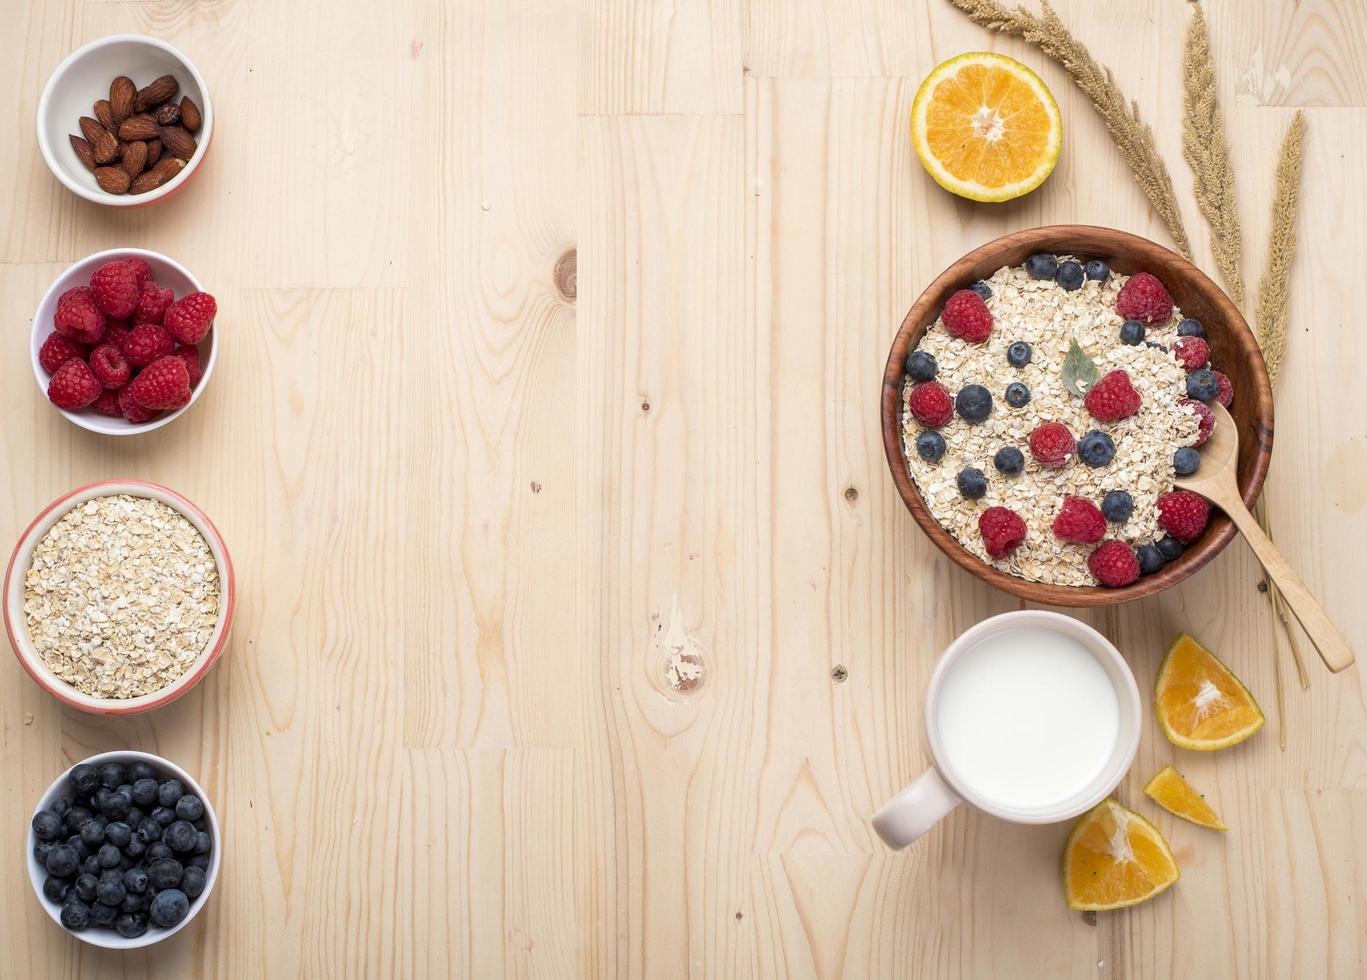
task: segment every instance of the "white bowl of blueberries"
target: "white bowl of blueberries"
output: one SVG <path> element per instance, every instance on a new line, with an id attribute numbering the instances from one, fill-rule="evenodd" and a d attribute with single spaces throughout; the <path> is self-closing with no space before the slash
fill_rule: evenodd
<path id="1" fill-rule="evenodd" d="M 28 868 L 35 892 L 50 918 L 83 941 L 106 949 L 142 948 L 170 937 L 190 922 L 205 904 L 217 880 L 220 864 L 220 833 L 216 816 L 200 786 L 183 769 L 156 755 L 133 751 L 116 751 L 93 756 L 72 767 L 50 786 L 38 805 L 27 836 Z"/>

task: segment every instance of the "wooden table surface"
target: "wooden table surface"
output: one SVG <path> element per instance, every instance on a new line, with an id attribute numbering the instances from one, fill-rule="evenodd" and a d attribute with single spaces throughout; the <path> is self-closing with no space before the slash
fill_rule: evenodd
<path id="1" fill-rule="evenodd" d="M 241 598 L 231 647 L 206 681 L 170 708 L 118 722 L 59 708 L 7 655 L 0 662 L 0 977 L 774 976 L 1351 977 L 1367 974 L 1367 691 L 1361 666 L 1332 678 L 1312 656 L 1304 691 L 1281 652 L 1286 704 L 1278 706 L 1269 607 L 1244 544 L 1163 597 L 1078 615 L 1113 638 L 1147 686 L 1168 641 L 1187 628 L 1227 659 L 1267 708 L 1270 724 L 1248 744 L 1208 756 L 1174 750 L 1147 719 L 1136 765 L 1119 792 L 1170 836 L 1184 876 L 1159 900 L 1088 923 L 1063 905 L 1057 867 L 1067 827 L 1013 827 L 962 808 L 908 852 L 891 854 L 871 834 L 870 813 L 926 764 L 918 706 L 936 652 L 974 621 L 1017 605 L 958 570 L 925 541 L 894 492 L 879 443 L 878 380 L 894 328 L 924 284 L 969 248 L 1016 227 L 1081 220 L 1168 240 L 1094 113 L 1059 68 L 1025 46 L 989 36 L 941 0 L 293 0 L 16 0 L 0 33 L 0 93 L 14 123 L 0 145 L 0 309 L 4 310 L 0 540 L 9 541 L 56 495 L 95 478 L 141 477 L 179 488 L 214 517 L 235 555 Z M 1367 7 L 1355 0 L 1209 0 L 1208 9 L 1237 169 L 1251 282 L 1261 273 L 1276 145 L 1297 106 L 1310 117 L 1303 218 L 1269 496 L 1276 537 L 1360 653 L 1367 656 L 1367 431 L 1361 255 L 1367 211 Z M 20 845 L 36 797 L 67 764 L 115 746 L 154 750 L 199 775 L 226 826 L 223 877 L 204 914 L 169 943 L 127 956 L 95 951 L 57 930 L 31 896 Z M 145 438 L 100 439 L 61 420 L 35 387 L 25 350 L 32 308 L 66 263 L 116 245 L 148 246 L 186 262 L 219 297 L 223 356 L 208 392 L 184 419 Z M 150 209 L 119 212 L 81 202 L 51 178 L 34 143 L 32 115 L 48 72 L 82 42 L 121 31 L 155 34 L 185 49 L 208 79 L 218 112 L 213 152 L 185 194 Z M 1041 190 L 1009 206 L 977 206 L 945 194 L 918 167 L 906 131 L 916 85 L 938 60 L 982 47 L 1014 54 L 1039 71 L 1059 99 L 1067 134 L 1059 168 Z M 1188 2 L 1063 0 L 1057 9 L 1155 123 L 1202 265 L 1213 267 L 1180 152 L 1180 59 Z M 1232 828 L 1221 836 L 1156 812 L 1139 787 L 1169 762 L 1209 793 Z M 690 701 L 663 697 L 658 678 L 671 642 L 702 651 L 707 683 Z"/>

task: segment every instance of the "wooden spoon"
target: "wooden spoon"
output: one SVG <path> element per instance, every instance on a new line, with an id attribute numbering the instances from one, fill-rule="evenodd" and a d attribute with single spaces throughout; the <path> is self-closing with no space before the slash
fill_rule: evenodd
<path id="1" fill-rule="evenodd" d="M 1200 449 L 1200 466 L 1193 474 L 1175 479 L 1176 486 L 1199 494 L 1224 511 L 1238 528 L 1308 635 L 1331 672 L 1342 671 L 1354 662 L 1354 654 L 1313 596 L 1244 504 L 1237 487 L 1238 435 L 1235 421 L 1219 403 L 1209 403 L 1216 422 L 1212 435 Z"/>

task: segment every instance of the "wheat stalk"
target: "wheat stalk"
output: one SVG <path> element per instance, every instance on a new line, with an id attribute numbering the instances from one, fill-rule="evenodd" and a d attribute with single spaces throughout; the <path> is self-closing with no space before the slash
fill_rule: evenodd
<path id="1" fill-rule="evenodd" d="M 996 0 L 948 0 L 977 24 L 998 32 L 1019 37 L 1038 48 L 1068 71 L 1077 86 L 1091 101 L 1141 188 L 1168 229 L 1179 251 L 1190 260 L 1192 253 L 1177 203 L 1171 177 L 1157 148 L 1151 127 L 1141 119 L 1137 102 L 1127 99 L 1120 90 L 1110 70 L 1098 64 L 1084 45 L 1073 37 L 1047 2 L 1043 3 L 1041 15 L 1036 16 L 1018 7 L 1014 12 Z"/>
<path id="2" fill-rule="evenodd" d="M 1194 194 L 1200 211 L 1210 227 L 1212 253 L 1225 284 L 1236 305 L 1243 305 L 1244 285 L 1242 275 L 1242 240 L 1232 168 L 1217 93 L 1215 70 L 1207 24 L 1201 8 L 1197 6 L 1187 35 L 1184 60 L 1184 90 L 1183 151 L 1194 177 Z"/>
<path id="3" fill-rule="evenodd" d="M 1256 317 L 1258 337 L 1271 383 L 1275 387 L 1287 347 L 1290 271 L 1297 243 L 1295 227 L 1298 213 L 1305 125 L 1305 114 L 1299 110 L 1293 118 L 1284 138 L 1276 171 L 1276 183 L 1272 214 L 1272 230 L 1269 238 L 1266 267 L 1260 281 Z"/>

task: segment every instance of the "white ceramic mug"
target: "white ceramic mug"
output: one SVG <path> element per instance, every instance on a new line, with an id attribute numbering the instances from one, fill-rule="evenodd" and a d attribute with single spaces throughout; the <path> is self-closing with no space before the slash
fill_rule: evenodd
<path id="1" fill-rule="evenodd" d="M 1005 613 L 985 620 L 958 637 L 942 654 L 931 675 L 925 701 L 925 723 L 933 765 L 874 814 L 873 827 L 889 847 L 900 849 L 915 841 L 963 801 L 1007 821 L 1038 824 L 1060 822 L 1082 814 L 1106 798 L 1120 782 L 1131 765 L 1137 749 L 1141 725 L 1140 697 L 1132 672 L 1115 647 L 1100 633 L 1076 619 L 1054 612 L 1029 610 Z M 995 634 L 1026 628 L 1043 629 L 1073 640 L 1092 655 L 1105 672 L 1115 692 L 1118 722 L 1114 746 L 1101 768 L 1093 777 L 1046 804 L 1025 806 L 988 798 L 947 761 L 941 722 L 937 712 L 942 685 L 965 653 Z"/>

